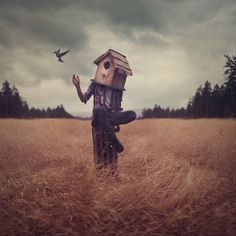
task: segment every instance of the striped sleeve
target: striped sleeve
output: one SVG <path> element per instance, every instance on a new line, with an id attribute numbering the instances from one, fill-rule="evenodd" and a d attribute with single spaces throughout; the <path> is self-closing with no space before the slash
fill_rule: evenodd
<path id="1" fill-rule="evenodd" d="M 86 92 L 84 93 L 85 99 L 84 103 L 86 104 L 87 102 L 94 93 L 95 87 L 95 85 L 93 81 L 89 86 Z"/>

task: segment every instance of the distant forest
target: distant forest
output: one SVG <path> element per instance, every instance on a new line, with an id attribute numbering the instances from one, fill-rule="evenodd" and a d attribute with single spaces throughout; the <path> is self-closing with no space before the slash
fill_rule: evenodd
<path id="1" fill-rule="evenodd" d="M 189 102 L 186 108 L 175 109 L 171 109 L 168 107 L 164 109 L 157 105 L 155 105 L 153 109 L 143 109 L 142 114 L 142 118 L 223 118 L 236 117 L 236 56 L 231 56 L 225 55 L 226 61 L 225 66 L 224 64 L 225 70 L 224 74 L 225 76 L 225 81 L 220 87 L 217 83 L 212 89 L 210 82 L 208 81 L 205 82 L 204 86 L 200 86 L 193 97 Z"/>
<path id="2" fill-rule="evenodd" d="M 45 109 L 41 109 L 35 108 L 34 107 L 30 108 L 25 100 L 23 100 L 18 91 L 16 87 L 14 86 L 11 87 L 8 81 L 3 82 L 2 90 L 0 92 L 0 117 L 3 118 L 73 118 L 73 116 L 66 111 L 63 106 L 64 105 L 56 106 L 58 107 L 52 109 L 48 107 L 45 111 Z"/>

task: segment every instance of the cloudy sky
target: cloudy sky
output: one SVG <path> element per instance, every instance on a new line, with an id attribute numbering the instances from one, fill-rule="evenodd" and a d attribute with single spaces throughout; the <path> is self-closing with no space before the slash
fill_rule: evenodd
<path id="1" fill-rule="evenodd" d="M 92 100 L 86 105 L 80 103 L 71 80 L 73 73 L 80 75 L 83 92 L 85 91 L 95 74 L 96 68 L 92 61 L 110 48 L 120 52 L 126 56 L 133 71 L 133 76 L 127 79 L 123 102 L 123 109 L 135 109 L 153 106 L 159 104 L 164 107 L 170 106 L 174 108 L 185 106 L 196 90 L 198 86 L 208 80 L 213 84 L 217 83 L 222 84 L 224 80 L 224 54 L 236 54 L 236 0 L 228 0 L 125 0 L 54 0 L 0 0 L 0 82 L 7 80 L 18 88 L 19 92 L 27 101 L 30 107 L 46 108 L 47 106 L 54 107 L 62 103 L 67 110 L 73 114 L 88 112 L 92 109 Z M 64 58 L 65 63 L 59 63 L 52 52 L 59 48 L 63 50 L 72 49 Z"/>

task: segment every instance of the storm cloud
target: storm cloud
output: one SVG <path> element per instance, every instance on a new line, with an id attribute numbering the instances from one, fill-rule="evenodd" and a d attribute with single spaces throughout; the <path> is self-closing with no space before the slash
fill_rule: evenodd
<path id="1" fill-rule="evenodd" d="M 234 54 L 236 46 L 236 2 L 232 0 L 219 1 L 195 0 L 152 0 L 148 1 L 140 0 L 132 1 L 116 0 L 112 1 L 106 0 L 94 1 L 90 0 L 58 1 L 47 0 L 37 1 L 29 0 L 13 1 L 0 0 L 0 82 L 7 80 L 17 87 L 30 106 L 42 107 L 53 106 L 63 104 L 68 111 L 74 114 L 91 111 L 92 107 L 91 101 L 87 106 L 80 103 L 77 97 L 76 92 L 71 82 L 73 72 L 81 76 L 82 90 L 86 89 L 95 73 L 96 66 L 91 62 L 110 48 L 125 54 L 135 75 L 127 79 L 123 103 L 124 109 L 134 109 L 148 107 L 152 107 L 156 104 L 173 107 L 185 106 L 199 85 L 208 80 L 213 84 L 218 83 L 222 84 L 224 80 L 223 74 L 224 54 Z M 69 54 L 65 56 L 65 64 L 59 63 L 52 52 L 59 48 L 72 50 Z"/>

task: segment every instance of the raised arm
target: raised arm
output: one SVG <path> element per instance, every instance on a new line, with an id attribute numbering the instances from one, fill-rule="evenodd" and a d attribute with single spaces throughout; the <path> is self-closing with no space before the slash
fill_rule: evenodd
<path id="1" fill-rule="evenodd" d="M 80 85 L 80 80 L 79 76 L 76 76 L 73 74 L 72 80 L 75 87 L 76 87 L 77 91 L 77 93 L 81 101 L 81 102 L 86 103 L 86 99 L 85 95 L 82 91 Z"/>

